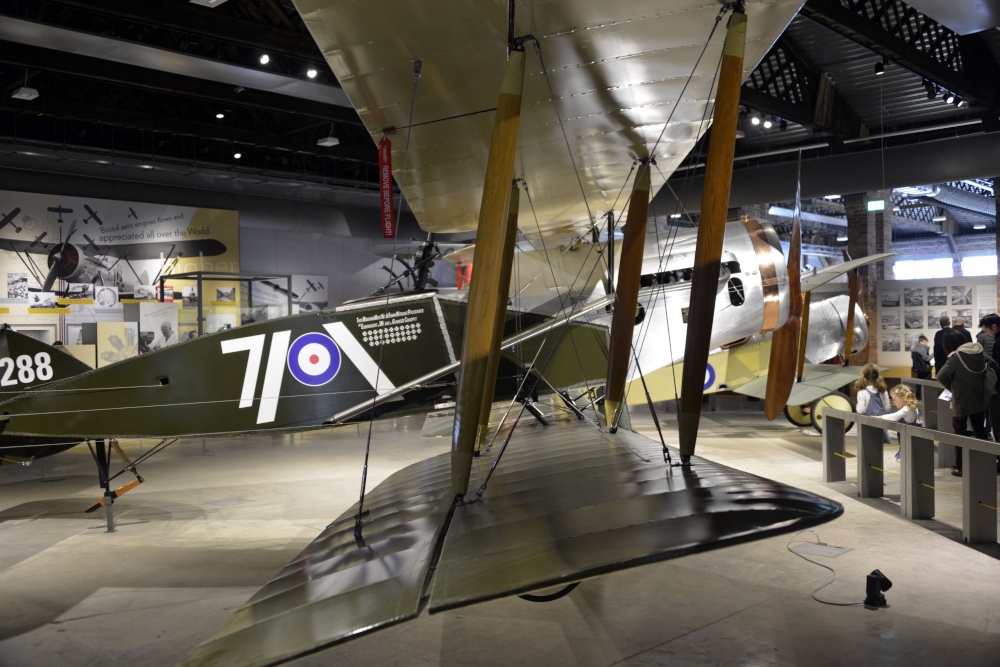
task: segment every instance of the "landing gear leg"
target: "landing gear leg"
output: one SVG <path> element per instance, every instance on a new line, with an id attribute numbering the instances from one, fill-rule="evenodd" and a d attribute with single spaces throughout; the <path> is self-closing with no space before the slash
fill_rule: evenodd
<path id="1" fill-rule="evenodd" d="M 110 489 L 110 455 L 111 445 L 100 439 L 95 442 L 90 448 L 98 468 L 99 481 L 104 489 L 102 505 L 103 504 L 106 510 L 107 532 L 112 533 L 116 532 L 113 510 L 113 503 L 116 496 Z M 92 506 L 94 510 L 97 507 Z"/>

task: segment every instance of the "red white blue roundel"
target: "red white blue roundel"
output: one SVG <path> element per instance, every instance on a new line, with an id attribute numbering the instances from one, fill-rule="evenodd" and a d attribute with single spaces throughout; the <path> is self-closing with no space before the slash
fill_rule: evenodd
<path id="1" fill-rule="evenodd" d="M 716 377 L 716 372 L 711 364 L 707 364 L 706 369 L 705 379 L 704 390 L 709 390 L 715 381 Z"/>
<path id="2" fill-rule="evenodd" d="M 288 367 L 293 377 L 301 383 L 310 386 L 321 386 L 331 381 L 338 374 L 341 364 L 341 354 L 338 347 L 331 338 L 321 333 L 311 332 L 298 337 L 290 346 L 287 358 Z"/>

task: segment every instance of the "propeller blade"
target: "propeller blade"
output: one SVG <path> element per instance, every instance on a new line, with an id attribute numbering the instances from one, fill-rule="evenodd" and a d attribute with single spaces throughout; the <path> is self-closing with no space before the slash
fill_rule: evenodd
<path id="1" fill-rule="evenodd" d="M 57 277 L 62 256 L 62 252 L 57 252 L 52 255 L 52 264 L 42 286 L 41 291 L 46 292 L 51 291 Z"/>
<path id="2" fill-rule="evenodd" d="M 765 404 L 765 415 L 770 421 L 781 414 L 790 396 L 798 364 L 798 349 L 800 341 L 800 320 L 803 309 L 803 300 L 801 288 L 801 233 L 800 229 L 801 193 L 801 151 L 799 159 L 795 208 L 793 219 L 792 233 L 787 261 L 787 268 L 789 288 L 789 309 L 788 318 L 784 324 L 774 332 L 772 336 Z"/>
<path id="3" fill-rule="evenodd" d="M 853 343 L 853 339 L 855 318 L 855 308 L 861 294 L 861 280 L 855 269 L 848 273 L 849 295 L 849 307 L 846 326 L 845 357 L 843 366 L 849 366 Z M 847 251 L 844 251 L 845 261 L 851 261 Z"/>

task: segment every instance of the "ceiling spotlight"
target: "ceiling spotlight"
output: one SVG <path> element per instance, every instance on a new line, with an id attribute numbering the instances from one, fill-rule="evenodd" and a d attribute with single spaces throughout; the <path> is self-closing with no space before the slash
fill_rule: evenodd
<path id="1" fill-rule="evenodd" d="M 332 136 L 327 136 L 319 139 L 317 142 L 317 146 L 329 147 L 337 146 L 340 142 L 339 138 Z"/>
<path id="2" fill-rule="evenodd" d="M 242 156 L 243 155 L 239 152 L 235 152 L 233 155 L 234 159 L 240 159 Z"/>
<path id="3" fill-rule="evenodd" d="M 837 200 L 841 198 L 841 195 L 837 194 L 832 194 L 824 196 L 824 199 L 831 200 Z"/>
<path id="4" fill-rule="evenodd" d="M 222 112 L 218 112 L 215 117 L 218 119 L 223 119 L 225 118 L 225 114 Z"/>
<path id="5" fill-rule="evenodd" d="M 984 224 L 977 224 L 973 225 L 973 230 L 984 230 L 986 229 L 986 225 Z"/>
<path id="6" fill-rule="evenodd" d="M 967 105 L 966 101 L 960 97 L 956 97 L 954 102 L 956 106 L 956 107 L 961 108 Z"/>
<path id="7" fill-rule="evenodd" d="M 942 215 L 938 216 L 934 216 L 932 219 L 933 222 L 943 222 L 947 220 L 946 216 Z"/>
<path id="8" fill-rule="evenodd" d="M 779 123 L 779 127 L 781 131 L 786 131 L 788 126 L 787 122 L 785 119 L 781 119 Z"/>
<path id="9" fill-rule="evenodd" d="M 679 219 L 683 216 L 682 215 L 681 213 L 673 213 L 675 214 L 671 214 L 670 217 L 672 219 Z"/>
<path id="10" fill-rule="evenodd" d="M 930 81 L 925 78 L 923 83 L 928 99 L 932 100 L 936 97 L 937 93 L 937 87 Z"/>
<path id="11" fill-rule="evenodd" d="M 754 114 L 751 118 L 751 124 L 755 126 L 756 126 L 760 125 L 761 121 L 760 117 L 756 114 Z"/>
<path id="12" fill-rule="evenodd" d="M 264 53 L 259 57 L 259 61 L 261 65 L 266 65 L 269 63 L 270 59 L 268 54 Z"/>
<path id="13" fill-rule="evenodd" d="M 949 105 L 954 103 L 956 98 L 955 94 L 949 92 L 945 94 L 943 98 L 946 104 L 950 104 Z"/>
<path id="14" fill-rule="evenodd" d="M 306 73 L 307 77 L 311 79 L 315 78 L 318 74 L 318 71 L 314 68 L 309 68 Z"/>
<path id="15" fill-rule="evenodd" d="M 837 236 L 836 239 L 839 242 L 847 242 L 849 238 L 845 235 L 843 236 Z"/>
<path id="16" fill-rule="evenodd" d="M 765 129 L 769 129 L 772 127 L 773 123 L 771 119 L 770 118 L 766 118 L 763 122 L 763 126 Z"/>
<path id="17" fill-rule="evenodd" d="M 876 76 L 880 76 L 884 74 L 885 68 L 882 62 L 877 62 L 874 67 L 874 73 Z"/>

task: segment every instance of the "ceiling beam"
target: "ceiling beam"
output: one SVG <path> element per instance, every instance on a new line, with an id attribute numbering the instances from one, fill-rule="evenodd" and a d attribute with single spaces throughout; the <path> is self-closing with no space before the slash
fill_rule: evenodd
<path id="1" fill-rule="evenodd" d="M 967 64 L 963 57 L 961 69 L 953 69 L 960 47 L 959 36 L 952 31 L 910 8 L 898 0 L 872 0 L 854 3 L 856 9 L 849 9 L 838 0 L 807 0 L 800 13 L 811 20 L 866 47 L 913 72 L 961 96 L 971 103 L 978 103 L 996 113 L 1000 99 L 1000 69 L 993 62 L 989 78 L 967 76 L 965 68 Z M 919 49 L 910 41 L 898 35 L 917 24 L 921 28 L 920 33 L 911 37 L 924 40 L 926 50 Z M 889 21 L 885 10 L 892 5 L 897 16 L 893 32 L 883 28 L 881 23 Z M 898 17 L 900 13 L 913 20 L 900 21 Z M 874 9 L 878 16 L 867 16 L 868 9 Z"/>
<path id="2" fill-rule="evenodd" d="M 68 7 L 76 10 L 122 18 L 146 24 L 250 46 L 307 59 L 322 60 L 321 52 L 310 35 L 228 15 L 223 11 L 195 6 L 189 3 L 124 0 L 102 0 L 98 3 L 88 0 L 48 0 L 43 4 Z"/>
<path id="3" fill-rule="evenodd" d="M 130 88 L 141 88 L 214 101 L 226 105 L 264 109 L 272 112 L 316 118 L 325 121 L 359 126 L 362 124 L 357 112 L 350 108 L 246 88 L 240 91 L 228 84 L 75 54 L 71 56 L 63 52 L 29 45 L 0 41 L 0 62 L 18 67 L 53 72 L 64 75 L 118 84 Z"/>

